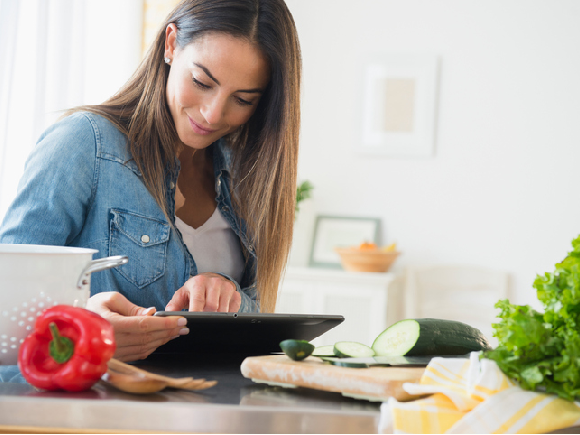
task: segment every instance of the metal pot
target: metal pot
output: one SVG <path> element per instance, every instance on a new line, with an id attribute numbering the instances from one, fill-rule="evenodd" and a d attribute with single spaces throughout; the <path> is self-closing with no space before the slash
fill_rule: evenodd
<path id="1" fill-rule="evenodd" d="M 92 249 L 59 246 L 12 244 L 0 244 L 0 365 L 12 365 L 17 363 L 18 348 L 25 338 L 34 328 L 36 318 L 44 309 L 59 304 L 64 304 L 85 307 L 90 294 L 90 279 L 91 273 L 111 268 L 127 263 L 127 256 L 117 256 L 92 260 L 92 256 L 99 251 Z"/>

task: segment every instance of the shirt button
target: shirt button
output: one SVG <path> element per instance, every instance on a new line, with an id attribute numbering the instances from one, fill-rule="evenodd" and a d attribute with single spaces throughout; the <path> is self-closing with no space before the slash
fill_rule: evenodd
<path id="1" fill-rule="evenodd" d="M 219 189 L 221 185 L 221 180 L 219 177 L 217 180 L 217 188 Z"/>
<path id="2" fill-rule="evenodd" d="M 142 235 L 141 237 L 141 241 L 146 244 L 147 243 L 150 241 L 150 237 L 147 235 Z"/>
<path id="3" fill-rule="evenodd" d="M 175 183 L 174 182 L 170 182 L 170 189 L 174 189 L 175 187 Z"/>

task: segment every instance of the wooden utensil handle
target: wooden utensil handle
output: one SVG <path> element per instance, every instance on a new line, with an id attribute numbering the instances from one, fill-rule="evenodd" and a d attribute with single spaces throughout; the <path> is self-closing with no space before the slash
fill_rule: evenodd
<path id="1" fill-rule="evenodd" d="M 195 388 L 185 387 L 185 385 L 192 386 L 197 386 L 202 385 L 205 381 L 205 379 L 195 379 L 191 377 L 174 378 L 162 375 L 152 373 L 134 366 L 122 362 L 116 359 L 112 358 L 108 364 L 110 370 L 129 375 L 129 374 L 133 375 L 137 374 L 148 378 L 154 380 L 166 383 L 168 387 L 178 388 L 193 389 Z"/>
<path id="2" fill-rule="evenodd" d="M 122 391 L 140 394 L 145 394 L 157 392 L 163 390 L 166 386 L 165 382 L 145 377 L 138 374 L 124 374 L 116 373 L 110 370 L 102 377 L 101 380 L 110 384 Z"/>

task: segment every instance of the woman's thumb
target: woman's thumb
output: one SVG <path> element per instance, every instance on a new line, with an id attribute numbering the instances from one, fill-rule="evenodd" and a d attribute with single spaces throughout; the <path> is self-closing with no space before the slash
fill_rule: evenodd
<path id="1" fill-rule="evenodd" d="M 156 308 L 155 307 L 143 308 L 140 307 L 140 311 L 142 311 L 137 315 L 148 316 L 152 316 L 155 314 L 156 310 Z"/>
<path id="2" fill-rule="evenodd" d="M 152 316 L 156 311 L 155 307 L 146 308 L 136 305 L 129 301 L 126 297 L 119 293 L 111 292 L 107 305 L 108 309 L 124 316 Z"/>

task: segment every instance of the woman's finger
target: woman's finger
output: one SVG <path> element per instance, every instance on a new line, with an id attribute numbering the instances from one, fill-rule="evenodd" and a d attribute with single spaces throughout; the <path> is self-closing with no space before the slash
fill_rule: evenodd
<path id="1" fill-rule="evenodd" d="M 123 295 L 117 292 L 101 292 L 89 298 L 86 307 L 88 309 L 102 315 L 111 312 L 117 313 L 123 316 L 136 316 L 149 314 L 151 310 L 155 310 L 155 307 L 148 308 L 144 308 L 136 305 L 131 302 Z"/>
<path id="2" fill-rule="evenodd" d="M 153 317 L 156 308 L 146 309 L 133 304 L 122 295 L 115 292 L 104 292 L 90 298 L 87 307 L 109 321 L 113 327 L 117 346 L 115 357 L 125 361 L 141 359 L 145 358 L 157 348 L 177 336 L 186 334 L 190 331 L 185 327 L 187 322 L 185 318 L 179 316 L 161 317 Z"/>
<path id="3" fill-rule="evenodd" d="M 127 332 L 128 328 L 121 332 L 115 331 L 115 338 L 117 345 L 117 349 L 115 353 L 116 358 L 123 358 L 124 361 L 133 358 L 133 360 L 145 358 L 160 346 L 181 335 L 185 335 L 189 333 L 189 329 L 183 326 L 171 329 L 137 333 L 133 332 Z M 186 322 L 185 318 L 181 318 L 180 324 Z"/>
<path id="4" fill-rule="evenodd" d="M 241 297 L 237 291 L 234 283 L 218 274 L 212 273 L 201 273 L 187 281 L 174 295 L 166 307 L 166 311 L 179 311 L 186 308 L 191 312 L 219 312 L 238 311 L 241 301 Z"/>
<path id="5" fill-rule="evenodd" d="M 229 308 L 230 302 L 232 295 L 231 291 L 227 291 L 230 289 L 226 289 L 220 293 L 219 298 L 218 307 L 217 311 L 220 312 L 228 312 Z"/>
<path id="6" fill-rule="evenodd" d="M 150 340 L 145 342 L 139 343 L 132 337 L 125 334 L 121 334 L 118 339 L 124 344 L 118 348 L 118 352 L 114 353 L 117 359 L 126 358 L 122 360 L 131 360 L 144 359 L 159 347 L 180 335 L 170 337 L 166 336 L 162 336 L 155 338 L 150 337 Z"/>
<path id="7" fill-rule="evenodd" d="M 166 306 L 165 309 L 167 311 L 180 311 L 189 306 L 189 293 L 184 286 L 175 292 L 172 298 Z"/>
<path id="8" fill-rule="evenodd" d="M 178 333 L 181 327 L 185 326 L 187 322 L 184 317 L 176 316 L 163 317 L 147 316 L 134 316 L 128 317 L 113 313 L 108 318 L 115 330 L 121 333 L 129 333 L 138 336 L 144 334 L 151 334 L 157 332 L 164 334 L 170 335 L 174 332 Z"/>
<path id="9" fill-rule="evenodd" d="M 202 310 L 205 312 L 218 312 L 220 305 L 220 299 L 223 295 L 222 294 L 222 288 L 221 283 L 218 282 L 216 287 L 213 281 L 214 286 L 204 289 L 203 295 L 205 296 L 204 306 Z"/>
<path id="10" fill-rule="evenodd" d="M 228 312 L 231 298 L 233 293 L 237 293 L 235 284 L 229 280 L 218 274 L 214 273 L 203 273 L 199 275 L 200 287 L 204 286 L 205 292 L 200 291 L 197 296 L 200 300 L 203 296 L 205 298 L 203 311 L 208 312 Z"/>
<path id="11" fill-rule="evenodd" d="M 239 292 L 235 291 L 234 292 L 231 298 L 229 303 L 228 312 L 238 312 L 241 306 L 241 296 Z"/>
<path id="12" fill-rule="evenodd" d="M 241 297 L 230 282 L 223 283 L 223 288 L 220 294 L 219 307 L 218 311 L 223 312 L 227 312 L 238 311 L 239 307 L 239 303 L 237 309 L 233 310 L 231 308 L 236 306 L 235 302 L 237 298 L 241 300 Z"/>
<path id="13" fill-rule="evenodd" d="M 205 295 L 206 289 L 204 280 L 199 280 L 199 275 L 185 282 L 183 287 L 176 291 L 174 295 L 166 307 L 166 311 L 179 311 L 185 308 L 192 312 L 199 312 L 204 311 L 206 300 Z"/>

